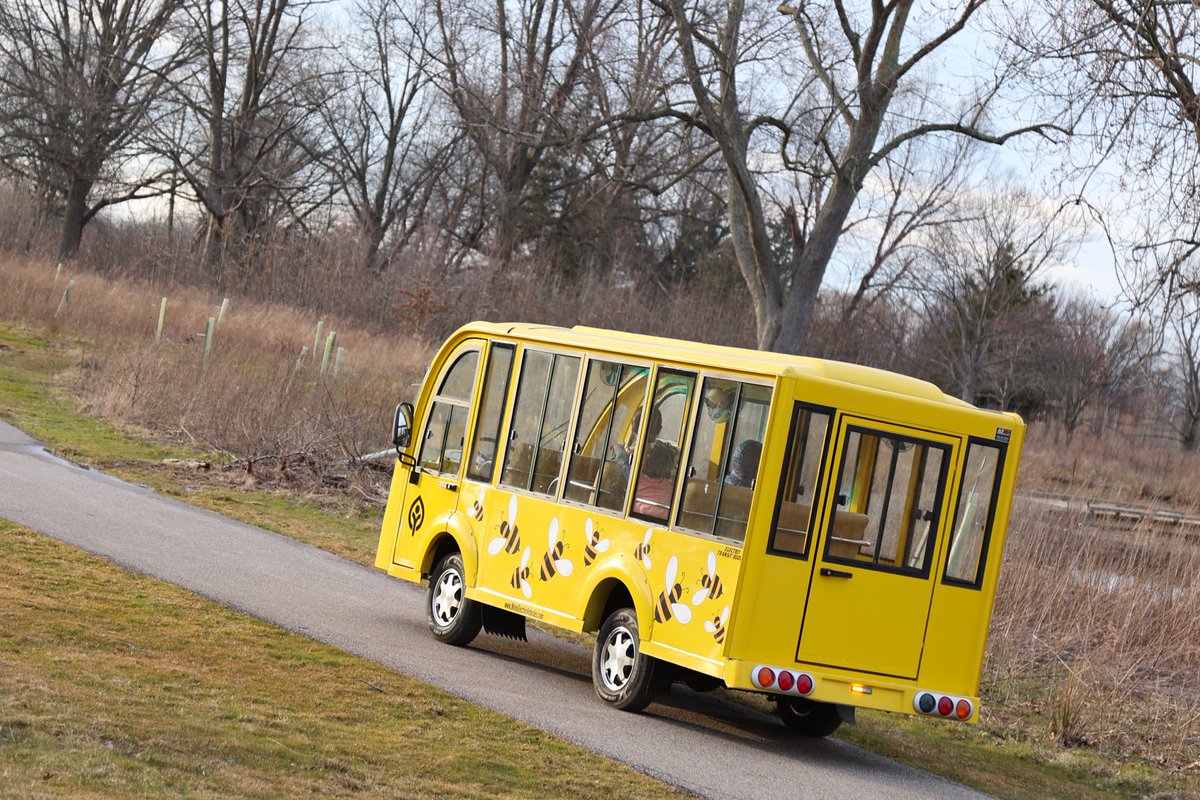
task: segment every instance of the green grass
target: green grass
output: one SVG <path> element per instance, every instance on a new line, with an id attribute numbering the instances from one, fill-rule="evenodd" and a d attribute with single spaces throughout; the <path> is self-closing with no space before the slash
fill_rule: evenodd
<path id="1" fill-rule="evenodd" d="M 1166 772 L 1140 762 L 1123 763 L 1089 748 L 1065 748 L 1052 741 L 1034 741 L 995 721 L 969 726 L 900 715 L 860 712 L 858 726 L 841 728 L 836 737 L 873 751 L 1002 797 L 1017 800 L 1042 800 L 1053 797 L 1080 800 L 1115 797 L 1143 798 L 1147 797 L 1180 798 L 1200 796 L 1200 783 L 1194 774 Z"/>
<path id="2" fill-rule="evenodd" d="M 277 531 L 369 565 L 373 560 L 379 517 L 353 503 L 325 497 L 304 498 L 283 492 L 242 487 L 234 476 L 199 473 L 162 465 L 163 458 L 209 457 L 174 443 L 158 442 L 146 432 L 83 416 L 70 392 L 70 372 L 86 362 L 86 344 L 64 345 L 0 325 L 0 358 L 0 414 L 67 457 L 91 464 L 233 517 Z M 1200 798 L 1200 769 L 1169 770 L 1154 764 L 1087 747 L 1065 748 L 1049 737 L 1048 707 L 1007 707 L 997 699 L 990 702 L 985 690 L 985 722 L 975 727 L 906 716 L 861 712 L 858 727 L 843 726 L 837 737 L 915 766 L 1008 798 L 1077 797 L 1119 797 Z M 198 723 L 189 716 L 174 723 L 201 737 L 224 730 L 270 730 L 271 716 L 265 709 L 251 713 L 248 729 L 219 716 Z M 533 742 L 522 749 L 522 765 L 493 766 L 497 778 L 530 770 L 527 760 L 544 765 L 557 755 Z M 57 770 L 72 774 L 89 768 L 94 754 L 60 755 Z M 201 664 L 179 666 L 172 685 L 204 683 L 206 672 Z M 293 660 L 322 662 L 326 648 L 289 645 Z M 408 681 L 411 701 L 443 705 L 457 701 L 427 699 L 441 694 Z M 312 730 L 306 744 L 336 748 L 339 733 Z M 120 625 L 124 636 L 133 637 L 137 625 L 100 611 L 101 627 Z M 28 727 L 15 727 L 5 718 L 0 725 L 0 740 L 33 736 Z M 438 788 L 432 784 L 416 794 L 485 793 L 478 789 Z M 470 748 L 447 759 L 464 770 L 477 758 Z M 116 693 L 141 684 L 135 669 L 113 685 Z M 145 621 L 165 633 L 181 618 L 166 615 Z M 426 726 L 422 749 L 436 748 L 435 727 Z M 292 636 L 271 630 L 267 643 Z M 1036 699 L 1032 687 L 1012 695 Z M 502 789 L 523 797 L 533 794 L 522 789 Z M 97 708 L 97 713 L 112 715 L 112 709 Z M 159 793 L 148 786 L 139 793 Z"/>
<path id="3" fill-rule="evenodd" d="M 372 797 L 681 797 L 671 788 L 540 731 L 479 708 L 385 668 L 244 616 L 158 581 L 127 573 L 97 558 L 17 526 L 0 522 L 0 679 L 0 793 L 5 796 Z"/>

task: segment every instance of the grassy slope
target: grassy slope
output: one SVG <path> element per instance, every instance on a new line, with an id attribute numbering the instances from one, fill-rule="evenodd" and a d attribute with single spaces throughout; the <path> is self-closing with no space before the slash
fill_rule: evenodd
<path id="1" fill-rule="evenodd" d="M 159 462 L 164 458 L 198 456 L 160 444 L 142 433 L 78 415 L 58 376 L 78 360 L 57 344 L 0 325 L 0 344 L 11 348 L 0 352 L 0 413 L 66 456 L 93 464 L 212 509 L 312 543 L 364 564 L 372 561 L 378 521 L 371 516 L 324 501 L 323 508 L 277 492 L 235 490 L 226 485 L 213 485 L 196 474 L 164 468 Z M 1064 749 L 1051 742 L 1028 739 L 997 723 L 965 726 L 862 712 L 858 728 L 844 728 L 837 736 L 908 763 L 1010 798 L 1127 796 L 1200 797 L 1200 777 L 1193 772 L 1170 774 L 1137 764 L 1114 765 L 1088 749 Z"/>
<path id="2" fill-rule="evenodd" d="M 278 797 L 354 795 L 364 797 L 679 797 L 668 787 L 547 734 L 486 711 L 385 668 L 265 624 L 155 580 L 131 574 L 31 531 L 0 521 L 0 717 L 0 794 L 7 796 L 121 796 Z"/>

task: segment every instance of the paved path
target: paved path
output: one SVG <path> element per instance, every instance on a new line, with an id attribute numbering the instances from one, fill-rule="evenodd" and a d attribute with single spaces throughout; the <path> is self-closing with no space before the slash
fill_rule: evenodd
<path id="1" fill-rule="evenodd" d="M 390 667 L 481 705 L 548 731 L 706 798 L 977 798 L 985 795 L 842 743 L 793 738 L 774 718 L 683 689 L 637 715 L 612 710 L 595 699 L 590 684 L 590 655 L 585 649 L 532 630 L 527 644 L 483 635 L 469 648 L 446 647 L 431 639 L 423 617 L 423 590 L 297 541 L 226 518 L 50 456 L 37 442 L 0 421 L 0 516 L 101 556 L 126 569 L 154 576 L 256 617 Z"/>

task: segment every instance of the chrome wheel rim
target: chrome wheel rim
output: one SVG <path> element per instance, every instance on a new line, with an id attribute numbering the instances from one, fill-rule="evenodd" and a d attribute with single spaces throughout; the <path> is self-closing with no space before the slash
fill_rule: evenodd
<path id="1" fill-rule="evenodd" d="M 628 683 L 633 673 L 637 651 L 637 645 L 630 631 L 624 627 L 618 627 L 611 632 L 604 643 L 600 656 L 600 674 L 606 689 L 613 692 L 620 692 Z"/>
<path id="2" fill-rule="evenodd" d="M 447 627 L 454 621 L 461 607 L 463 596 L 463 586 L 461 577 L 456 571 L 451 569 L 443 573 L 439 578 L 435 587 L 431 601 L 431 609 L 434 620 L 439 627 Z"/>

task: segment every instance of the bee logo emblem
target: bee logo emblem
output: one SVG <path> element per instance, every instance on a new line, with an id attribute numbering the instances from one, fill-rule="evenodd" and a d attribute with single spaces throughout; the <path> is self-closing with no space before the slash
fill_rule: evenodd
<path id="1" fill-rule="evenodd" d="M 693 600 L 693 605 L 698 606 L 707 598 L 716 599 L 724 593 L 724 583 L 716 571 L 716 556 L 714 551 L 709 551 L 707 562 L 707 572 L 703 573 L 700 580 L 701 589 L 696 594 Z"/>
<path id="2" fill-rule="evenodd" d="M 516 523 L 517 509 L 517 499 L 514 495 L 510 500 L 508 515 L 508 519 L 501 522 L 499 528 L 499 536 L 491 540 L 488 546 L 488 550 L 491 555 L 496 555 L 502 550 L 510 554 L 516 554 L 520 549 L 521 544 L 518 527 Z"/>
<path id="3" fill-rule="evenodd" d="M 680 602 L 684 591 L 682 585 L 676 582 L 678 567 L 677 557 L 672 556 L 667 565 L 664 590 L 658 595 L 654 616 L 657 623 L 664 623 L 675 617 L 683 624 L 687 624 L 691 618 L 691 609 L 685 604 Z"/>
<path id="4" fill-rule="evenodd" d="M 719 644 L 724 643 L 726 632 L 726 625 L 730 611 L 730 606 L 725 606 L 719 616 L 715 617 L 711 620 L 705 620 L 704 627 L 706 631 L 713 635 L 715 641 Z"/>
<path id="5" fill-rule="evenodd" d="M 606 538 L 602 538 L 602 532 L 594 529 L 592 520 L 588 518 L 585 523 L 585 529 L 587 540 L 584 552 L 584 566 L 590 566 L 599 554 L 606 552 L 610 546 L 610 541 Z"/>
<path id="6" fill-rule="evenodd" d="M 652 567 L 652 563 L 650 557 L 652 529 L 648 529 L 642 542 L 638 544 L 634 551 L 634 558 L 642 561 L 644 567 L 649 571 Z"/>
<path id="7" fill-rule="evenodd" d="M 558 574 L 565 576 L 571 576 L 573 569 L 573 565 L 571 561 L 563 557 L 565 546 L 563 542 L 559 540 L 559 524 L 556 516 L 551 522 L 548 538 L 548 549 L 543 559 L 540 570 L 540 580 L 546 581 Z"/>
<path id="8" fill-rule="evenodd" d="M 511 578 L 510 582 L 514 589 L 520 589 L 525 598 L 530 598 L 532 594 L 532 588 L 528 580 L 530 572 L 529 562 L 531 554 L 531 549 L 527 546 L 523 551 L 521 559 L 520 566 L 515 569 Z"/>
<path id="9" fill-rule="evenodd" d="M 484 516 L 484 511 L 483 502 L 486 491 L 486 489 L 481 489 L 479 495 L 474 501 L 469 512 L 470 516 L 474 518 L 477 521 L 482 521 Z"/>

